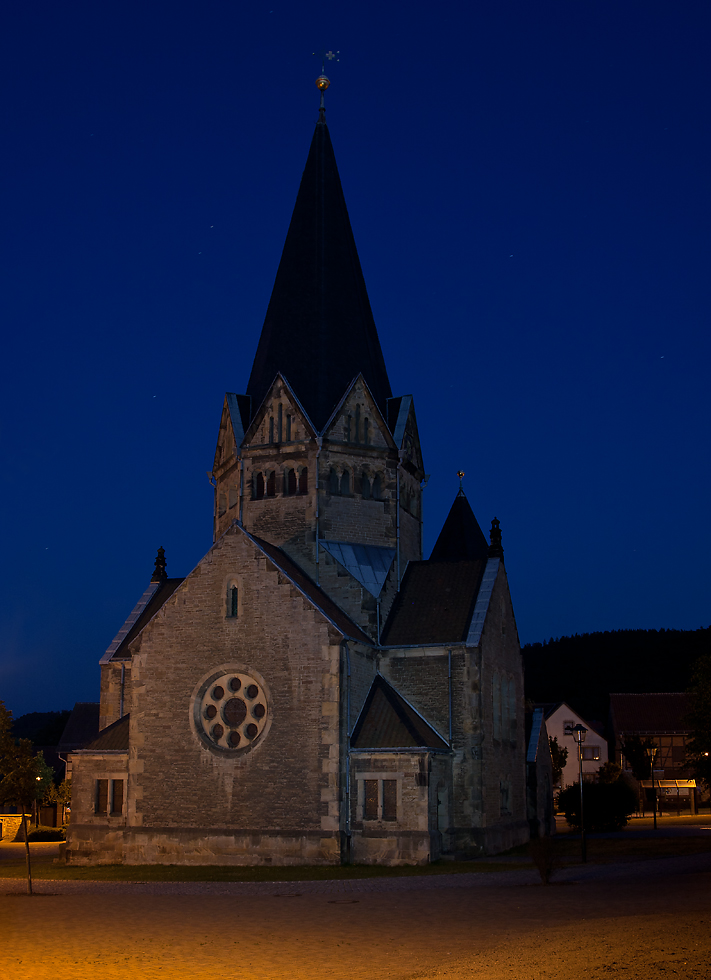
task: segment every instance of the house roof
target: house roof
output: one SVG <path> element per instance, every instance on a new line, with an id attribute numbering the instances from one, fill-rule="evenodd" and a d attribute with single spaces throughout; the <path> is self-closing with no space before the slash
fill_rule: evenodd
<path id="1" fill-rule="evenodd" d="M 321 611 L 344 637 L 360 641 L 372 645 L 373 640 L 314 582 L 303 571 L 286 553 L 276 546 L 246 531 L 241 529 L 268 558 L 279 568 L 313 605 Z"/>
<path id="2" fill-rule="evenodd" d="M 689 726 L 684 717 L 691 707 L 690 695 L 683 693 L 652 693 L 648 694 L 610 694 L 610 715 L 615 734 L 628 733 L 656 733 L 689 731 Z"/>
<path id="3" fill-rule="evenodd" d="M 321 431 L 350 382 L 361 371 L 378 406 L 384 414 L 391 389 L 347 211 L 329 132 L 323 116 L 316 125 L 247 388 L 253 414 L 258 410 L 279 370 L 288 380 L 317 429 Z"/>
<path id="4" fill-rule="evenodd" d="M 106 751 L 128 751 L 129 745 L 129 737 L 130 715 L 126 714 L 120 719 L 103 729 L 99 734 L 92 742 L 85 746 L 85 751 L 93 752 Z"/>
<path id="5" fill-rule="evenodd" d="M 92 702 L 76 702 L 68 719 L 56 749 L 61 753 L 84 747 L 88 743 L 94 739 L 99 731 L 99 724 L 100 704 Z"/>
<path id="6" fill-rule="evenodd" d="M 449 747 L 447 743 L 436 731 L 379 673 L 374 679 L 351 738 L 351 747 L 360 750 L 391 748 L 429 748 L 448 751 Z"/>
<path id="7" fill-rule="evenodd" d="M 469 627 L 487 562 L 483 559 L 472 561 L 430 561 L 410 562 L 382 633 L 381 644 L 391 646 L 466 641 Z"/>
<path id="8" fill-rule="evenodd" d="M 430 556 L 430 560 L 439 561 L 457 561 L 486 559 L 489 554 L 489 545 L 478 523 L 464 492 L 460 487 Z"/>

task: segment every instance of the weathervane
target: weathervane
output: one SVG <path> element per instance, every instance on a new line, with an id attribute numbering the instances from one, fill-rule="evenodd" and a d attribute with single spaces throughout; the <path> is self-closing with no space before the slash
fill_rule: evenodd
<path id="1" fill-rule="evenodd" d="M 325 64 L 326 60 L 333 61 L 333 60 L 340 61 L 339 57 L 340 51 L 333 52 L 332 50 L 326 51 L 321 50 L 318 54 L 322 62 L 322 67 L 321 74 L 316 81 L 316 85 L 321 94 L 321 98 L 319 110 L 320 116 L 320 121 L 325 121 L 325 110 L 324 93 L 330 84 L 330 80 L 325 74 Z M 312 55 L 315 56 L 317 53 L 313 51 Z"/>

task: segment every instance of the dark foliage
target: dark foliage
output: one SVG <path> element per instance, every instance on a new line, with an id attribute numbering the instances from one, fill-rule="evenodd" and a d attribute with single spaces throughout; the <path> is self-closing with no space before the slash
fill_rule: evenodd
<path id="1" fill-rule="evenodd" d="M 583 783 L 583 794 L 585 830 L 589 832 L 607 832 L 621 829 L 627 824 L 629 815 L 636 810 L 637 802 L 636 794 L 622 778 L 613 783 Z M 559 794 L 559 808 L 565 813 L 566 821 L 576 828 L 580 828 L 580 790 L 577 784 L 567 788 Z"/>
<path id="2" fill-rule="evenodd" d="M 564 701 L 589 720 L 606 720 L 608 713 L 609 693 L 683 692 L 691 685 L 694 661 L 708 652 L 711 641 L 711 626 L 690 631 L 674 630 L 618 630 L 563 637 L 542 643 L 528 644 L 523 648 L 526 697 L 535 702 L 553 703 Z"/>
<path id="3" fill-rule="evenodd" d="M 568 747 L 561 747 L 558 742 L 557 737 L 549 737 L 549 742 L 552 764 L 552 777 L 553 785 L 556 786 L 560 784 L 562 776 L 562 772 L 566 764 L 569 752 Z"/>
<path id="4" fill-rule="evenodd" d="M 637 735 L 631 735 L 621 742 L 622 751 L 628 763 L 634 777 L 639 781 L 651 778 L 651 769 L 652 763 L 647 752 L 648 748 L 657 745 L 653 738 L 642 739 Z"/>
<path id="5" fill-rule="evenodd" d="M 67 710 L 40 712 L 31 712 L 14 719 L 12 725 L 13 736 L 17 739 L 28 739 L 36 746 L 53 746 L 58 744 L 71 712 Z"/>
<path id="6" fill-rule="evenodd" d="M 699 659 L 695 665 L 691 688 L 692 706 L 687 720 L 692 730 L 692 736 L 687 745 L 687 758 L 691 769 L 697 779 L 704 783 L 707 789 L 711 789 L 711 654 L 707 654 Z"/>

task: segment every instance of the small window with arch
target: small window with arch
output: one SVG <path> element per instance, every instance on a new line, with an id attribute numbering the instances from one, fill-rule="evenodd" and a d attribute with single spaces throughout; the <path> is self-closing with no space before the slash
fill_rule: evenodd
<path id="1" fill-rule="evenodd" d="M 227 589 L 226 602 L 226 614 L 227 618 L 237 618 L 239 609 L 238 598 L 238 589 L 236 585 L 231 584 Z"/>
<path id="2" fill-rule="evenodd" d="M 371 499 L 371 483 L 368 474 L 364 471 L 361 477 L 361 492 L 363 499 Z"/>
<path id="3" fill-rule="evenodd" d="M 337 471 L 333 468 L 331 468 L 329 474 L 329 490 L 332 495 L 337 495 L 340 491 L 340 486 L 339 479 Z"/>
<path id="4" fill-rule="evenodd" d="M 266 486 L 266 493 L 267 497 L 276 497 L 276 471 L 270 471 L 268 474 Z"/>
<path id="5" fill-rule="evenodd" d="M 298 486 L 298 490 L 299 494 L 306 494 L 308 491 L 308 467 L 303 467 L 299 473 Z"/>
<path id="6" fill-rule="evenodd" d="M 350 474 L 348 470 L 344 468 L 340 481 L 340 491 L 341 495 L 350 495 Z"/>
<path id="7" fill-rule="evenodd" d="M 265 488 L 264 477 L 261 471 L 255 474 L 254 479 L 254 499 L 262 499 L 265 494 Z"/>
<path id="8" fill-rule="evenodd" d="M 292 467 L 285 470 L 284 477 L 284 495 L 294 495 L 297 491 L 297 483 L 296 472 Z"/>

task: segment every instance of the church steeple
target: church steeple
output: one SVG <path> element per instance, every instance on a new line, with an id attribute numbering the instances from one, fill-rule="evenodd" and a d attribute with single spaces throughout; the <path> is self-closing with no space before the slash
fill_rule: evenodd
<path id="1" fill-rule="evenodd" d="M 349 219 L 324 110 L 322 105 L 305 167 L 247 389 L 255 413 L 279 370 L 286 378 L 317 429 L 321 431 L 352 380 L 361 372 L 383 414 L 391 390 Z"/>
<path id="2" fill-rule="evenodd" d="M 439 561 L 456 561 L 486 559 L 489 554 L 489 546 L 467 499 L 461 484 L 463 473 L 461 473 L 459 490 L 430 556 L 430 560 Z"/>

